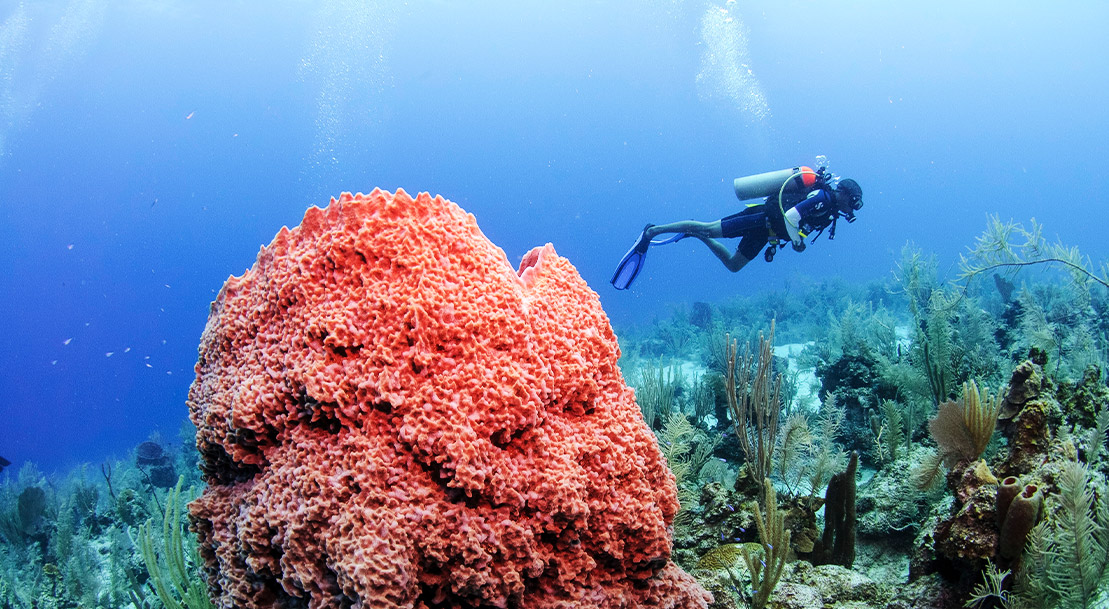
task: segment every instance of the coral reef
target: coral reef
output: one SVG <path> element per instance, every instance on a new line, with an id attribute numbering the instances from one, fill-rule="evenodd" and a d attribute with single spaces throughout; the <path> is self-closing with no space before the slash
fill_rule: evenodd
<path id="1" fill-rule="evenodd" d="M 1109 390 L 1104 381 L 1101 368 L 1095 365 L 1090 365 L 1086 369 L 1081 380 L 1073 384 L 1064 383 L 1059 388 L 1059 401 L 1068 418 L 1072 423 L 1087 427 L 1093 427 L 1099 407 L 1109 404 Z"/>
<path id="2" fill-rule="evenodd" d="M 930 508 L 927 498 L 911 481 L 913 465 L 927 449 L 918 447 L 914 452 L 882 468 L 858 491 L 858 536 L 875 540 L 909 542 L 915 537 Z"/>
<path id="3" fill-rule="evenodd" d="M 18 496 L 18 508 L 19 522 L 22 532 L 28 535 L 33 535 L 42 529 L 47 506 L 46 492 L 40 486 L 31 486 L 26 488 Z"/>
<path id="4" fill-rule="evenodd" d="M 782 572 L 789 557 L 791 532 L 784 527 L 785 518 L 778 508 L 776 496 L 773 485 L 769 479 L 764 479 L 764 510 L 760 510 L 757 505 L 753 506 L 759 539 L 759 551 L 755 551 L 745 546 L 741 546 L 741 552 L 750 575 L 753 592 L 750 602 L 753 609 L 763 609 L 781 578 Z"/>
<path id="5" fill-rule="evenodd" d="M 1000 529 L 998 554 L 1003 558 L 1009 560 L 1016 559 L 1024 549 L 1029 534 L 1042 515 L 1043 497 L 1037 485 L 1029 484 L 1021 492 L 1006 500 L 1001 499 L 1001 489 L 998 490 L 997 517 Z M 1016 478 L 1007 478 L 1006 483 L 1016 484 Z M 1001 488 L 1005 488 L 1004 482 Z"/>
<path id="6" fill-rule="evenodd" d="M 103 476 L 88 477 L 89 464 L 82 464 L 64 475 L 43 475 L 31 463 L 24 463 L 15 482 L 0 477 L 0 607 L 19 609 L 82 607 L 93 609 L 145 608 L 155 606 L 149 577 L 137 545 L 145 521 L 152 515 L 161 513 L 171 493 L 150 483 L 148 474 L 139 463 L 145 451 L 142 445 L 125 459 L 103 462 L 99 469 Z M 194 489 L 199 472 L 182 467 L 189 451 L 158 443 L 157 461 L 190 472 L 185 478 Z M 179 572 L 199 586 L 198 591 L 204 591 L 204 581 L 195 562 L 178 563 Z M 31 535 L 24 532 L 19 510 L 21 496 L 25 515 L 31 516 Z M 156 526 L 148 538 L 159 544 L 164 543 L 162 528 Z M 192 444 L 191 424 L 187 426 L 186 446 Z M 176 527 L 185 527 L 184 517 L 177 519 Z"/>
<path id="7" fill-rule="evenodd" d="M 1095 524 L 1090 503 L 1071 510 L 1092 523 L 1076 534 L 1064 530 L 1075 519 L 1058 509 L 1043 524 L 1048 504 L 1066 499 L 1056 499 L 1059 487 L 1074 489 L 1081 486 L 1090 494 L 1090 482 L 1075 483 L 1075 471 L 1086 471 L 1073 442 L 1058 431 L 1063 419 L 1059 398 L 1069 394 L 1066 383 L 1053 383 L 1043 370 L 1047 357 L 1033 349 L 1031 357 L 1015 366 L 1004 400 L 994 404 L 984 391 L 980 395 L 979 420 L 975 426 L 983 430 L 973 442 L 969 433 L 961 444 L 953 441 L 955 424 L 942 423 L 943 409 L 932 422 L 932 432 L 951 469 L 946 478 L 951 495 L 948 502 L 936 505 L 931 519 L 922 530 L 913 559 L 913 578 L 936 571 L 955 583 L 954 590 L 978 606 L 990 599 L 1010 599 L 1014 606 L 1057 606 L 1058 599 L 1047 592 L 1060 589 L 1066 576 L 1042 584 L 1064 571 L 1059 565 L 1084 547 L 1101 548 L 1098 538 L 1109 539 L 1109 511 L 1104 526 Z M 998 413 L 998 427 L 1006 443 L 988 466 L 985 460 L 968 461 L 986 446 L 990 412 Z M 1098 592 L 1089 578 L 1072 594 L 1087 600 Z M 1019 584 L 1014 588 L 1013 582 L 1037 581 L 1041 584 Z M 999 482 L 990 469 L 1006 476 Z M 1086 389 L 1087 395 L 1098 395 L 1101 391 Z M 1093 437 L 1091 447 L 1102 441 Z"/>
<path id="8" fill-rule="evenodd" d="M 188 566 L 199 563 L 195 539 L 184 534 L 180 516 L 184 502 L 181 496 L 184 480 L 181 476 L 173 490 L 168 493 L 166 500 L 166 510 L 162 518 L 160 539 L 154 532 L 156 528 L 152 518 L 139 529 L 139 548 L 153 588 L 158 598 L 167 609 L 212 609 L 213 606 L 204 581 L 194 577 Z"/>
<path id="9" fill-rule="evenodd" d="M 150 485 L 159 488 L 168 489 L 173 487 L 177 481 L 178 475 L 169 455 L 159 443 L 152 441 L 146 441 L 136 446 L 135 457 L 135 463 L 144 473 Z"/>
<path id="10" fill-rule="evenodd" d="M 1104 476 L 1092 477 L 1086 465 L 1076 461 L 1067 461 L 1061 465 L 1058 474 L 1058 494 L 1049 496 L 1046 510 L 1052 516 L 1031 529 L 1023 559 L 1025 563 L 1019 587 L 1019 600 L 1027 607 L 1080 607 L 1084 609 L 1099 609 L 1109 606 L 1109 564 L 1109 489 Z"/>
<path id="11" fill-rule="evenodd" d="M 550 245 L 530 251 L 516 271 L 462 210 L 444 199 L 376 191 L 367 196 L 345 194 L 325 209 L 310 208 L 298 229 L 282 229 L 246 274 L 229 279 L 212 306 L 188 403 L 209 488 L 190 507 L 218 606 L 414 607 L 703 607 L 712 597 L 671 561 L 668 529 L 678 508 L 673 478 L 617 367 L 618 346 L 596 295 Z"/>
<path id="12" fill-rule="evenodd" d="M 995 525 L 996 481 L 983 462 L 979 461 L 954 470 L 948 474 L 948 484 L 954 494 L 954 501 L 949 517 L 942 520 L 934 533 L 935 549 L 945 560 L 944 568 L 952 567 L 954 571 L 969 574 L 977 571 L 981 561 L 991 558 L 996 554 L 999 534 Z"/>
<path id="13" fill-rule="evenodd" d="M 1014 369 L 1009 384 L 1009 390 L 999 417 L 999 427 L 1009 441 L 1008 455 L 998 473 L 1007 476 L 1020 476 L 1031 472 L 1042 460 L 1054 435 L 1051 429 L 1060 423 L 1061 410 L 1055 398 L 1055 384 L 1044 374 L 1043 367 L 1047 359 L 1033 352 L 1033 357 L 1022 362 Z"/>
<path id="14" fill-rule="evenodd" d="M 199 449 L 192 425 L 183 428 L 180 447 L 154 435 L 122 457 L 48 476 L 26 463 L 0 474 L 0 607 L 117 609 L 206 604 L 209 588 L 220 605 L 308 607 L 395 605 L 422 607 L 703 605 L 708 599 L 678 564 L 714 595 L 711 608 L 817 609 L 1091 608 L 1109 606 L 1109 394 L 1104 375 L 1109 352 L 1109 282 L 1014 282 L 1011 275 L 949 288 L 938 279 L 934 262 L 910 246 L 891 281 L 862 284 L 825 280 L 718 303 L 678 304 L 646 328 L 620 328 L 621 374 L 635 384 L 636 405 L 612 363 L 617 350 L 595 299 L 568 264 L 547 247 L 533 251 L 515 271 L 461 211 L 444 201 L 379 194 L 377 215 L 364 213 L 367 202 L 346 196 L 264 250 L 255 269 L 231 281 L 215 307 L 196 395 L 207 398 Z M 772 324 L 787 344 L 774 345 L 761 374 L 781 380 L 781 392 L 762 401 L 764 415 L 781 417 L 778 433 L 739 436 L 728 403 L 726 335 L 751 343 Z M 852 502 L 858 518 L 853 566 L 820 565 L 821 530 L 839 531 Z M 848 468 L 847 446 L 859 448 L 857 495 L 853 503 L 829 477 Z M 187 523 L 179 500 L 201 492 L 200 466 L 212 484 Z M 752 478 L 749 457 L 763 464 L 775 494 Z M 173 470 L 186 477 L 180 488 L 161 488 Z M 196 530 L 207 544 L 206 561 L 194 555 Z M 735 387 L 730 399 L 754 396 Z"/>
<path id="15" fill-rule="evenodd" d="M 713 324 L 713 311 L 710 304 L 703 302 L 694 302 L 692 308 L 689 319 L 689 323 L 693 326 L 701 330 L 706 331 L 711 329 Z"/>
<path id="16" fill-rule="evenodd" d="M 867 412 L 870 405 L 876 406 L 880 401 L 896 398 L 897 389 L 882 379 L 878 373 L 878 362 L 868 349 L 862 349 L 856 353 L 846 354 L 829 363 L 821 362 L 817 367 L 817 373 L 822 382 L 821 395 L 830 393 L 835 394 L 839 403 L 845 408 L 846 414 L 844 433 L 844 445 L 849 450 L 857 451 L 862 455 L 868 455 L 872 440 L 870 417 Z"/>
<path id="17" fill-rule="evenodd" d="M 1102 373 L 1109 361 L 1109 294 L 1090 288 L 1109 285 L 1104 275 L 1092 276 L 1090 261 L 1069 248 L 1065 257 L 1044 259 L 1027 247 L 1018 252 L 1002 242 L 1011 232 L 995 221 L 987 232 L 970 257 L 1002 251 L 1002 257 L 984 265 L 971 261 L 962 286 L 941 282 L 934 259 L 907 245 L 892 287 L 821 285 L 789 294 L 767 293 L 718 305 L 712 311 L 712 330 L 701 333 L 702 355 L 717 405 L 732 392 L 718 378 L 728 359 L 721 335 L 753 336 L 776 318 L 781 334 L 806 340 L 801 355 L 773 367 L 783 373 L 781 394 L 764 410 L 784 422 L 773 443 L 773 467 L 765 468 L 774 482 L 797 561 L 787 565 L 774 592 L 766 600 L 768 607 L 872 606 L 877 607 L 1100 607 L 1109 596 L 1104 575 L 1109 568 L 1109 513 L 1104 475 L 1109 471 L 1109 392 Z M 675 540 L 675 557 L 716 594 L 715 607 L 739 607 L 752 596 L 751 579 L 733 559 L 754 541 L 749 500 L 760 493 L 747 474 L 763 461 L 759 452 L 745 449 L 728 424 L 729 415 L 718 410 L 706 430 L 724 434 L 714 454 L 742 473 L 730 489 L 703 475 L 696 503 L 682 506 L 690 522 Z M 859 450 L 859 482 L 855 505 L 858 533 L 853 571 L 822 566 L 828 590 L 804 582 L 822 556 L 815 534 L 819 525 L 833 531 L 845 504 L 828 505 L 819 497 L 828 471 L 842 471 L 844 448 Z M 1072 271 L 1060 281 L 1014 283 L 1012 272 L 996 275 L 986 288 L 968 281 L 981 273 L 1019 269 L 1030 254 L 1033 266 L 1061 262 Z M 829 589 L 861 574 L 895 586 L 860 587 L 868 593 L 840 597 Z M 801 372 L 815 370 L 824 395 L 787 390 Z M 902 295 L 908 311 L 875 295 Z M 675 399 L 675 410 L 689 406 L 684 400 Z"/>
<path id="18" fill-rule="evenodd" d="M 836 564 L 849 568 L 854 563 L 857 519 L 856 514 L 856 478 L 858 462 L 858 452 L 852 452 L 847 469 L 832 476 L 827 488 L 824 505 L 825 513 L 825 527 L 821 540 L 814 550 L 812 563 L 817 564 Z"/>

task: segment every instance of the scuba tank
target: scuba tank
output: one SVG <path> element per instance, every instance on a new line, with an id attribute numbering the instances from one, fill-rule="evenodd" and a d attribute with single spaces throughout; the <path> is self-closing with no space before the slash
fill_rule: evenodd
<path id="1" fill-rule="evenodd" d="M 740 200 L 754 199 L 764 197 L 775 196 L 782 192 L 797 192 L 807 190 L 817 183 L 819 174 L 808 166 L 802 166 L 737 178 L 733 181 L 736 195 Z"/>

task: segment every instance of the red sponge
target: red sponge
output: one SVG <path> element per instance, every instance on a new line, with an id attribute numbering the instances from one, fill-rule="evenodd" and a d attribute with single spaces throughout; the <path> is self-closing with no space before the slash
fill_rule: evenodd
<path id="1" fill-rule="evenodd" d="M 345 194 L 325 209 L 311 208 L 298 229 L 282 229 L 248 272 L 229 279 L 213 304 L 188 402 L 209 487 L 190 507 L 216 599 L 221 607 L 305 606 L 310 607 L 704 607 L 712 598 L 670 560 L 669 526 L 678 507 L 674 481 L 617 367 L 618 345 L 597 296 L 550 244 L 529 253 L 519 275 L 460 207 L 439 197 L 376 191 L 366 196 Z"/>

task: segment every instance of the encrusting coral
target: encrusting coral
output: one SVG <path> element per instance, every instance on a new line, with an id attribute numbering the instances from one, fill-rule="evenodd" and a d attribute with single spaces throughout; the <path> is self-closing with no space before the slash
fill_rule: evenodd
<path id="1" fill-rule="evenodd" d="M 345 194 L 325 209 L 311 208 L 298 228 L 281 230 L 246 274 L 230 278 L 213 303 L 188 401 L 209 488 L 190 508 L 216 602 L 221 607 L 305 606 L 310 607 L 704 607 L 712 598 L 670 559 L 669 527 L 678 508 L 674 479 L 617 368 L 618 345 L 597 296 L 550 244 L 530 251 L 515 271 L 502 252 L 481 234 L 473 217 L 443 198 L 376 191 L 367 196 Z"/>

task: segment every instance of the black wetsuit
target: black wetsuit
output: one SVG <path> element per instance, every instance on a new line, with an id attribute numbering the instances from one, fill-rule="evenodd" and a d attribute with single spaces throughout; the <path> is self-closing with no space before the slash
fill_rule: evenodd
<path id="1" fill-rule="evenodd" d="M 824 229 L 835 219 L 837 212 L 834 194 L 828 190 L 815 189 L 802 198 L 796 195 L 783 197 L 782 208 L 779 208 L 777 195 L 766 198 L 763 203 L 750 206 L 744 210 L 721 219 L 722 238 L 741 238 L 737 251 L 749 260 L 754 259 L 771 239 L 790 240 L 782 210 L 788 211 L 796 206 L 801 217 L 798 228 L 803 236 Z"/>

